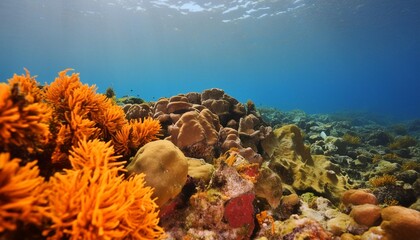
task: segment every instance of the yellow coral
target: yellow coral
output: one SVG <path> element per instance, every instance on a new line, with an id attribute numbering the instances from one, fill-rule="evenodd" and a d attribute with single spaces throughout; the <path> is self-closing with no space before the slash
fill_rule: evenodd
<path id="1" fill-rule="evenodd" d="M 379 154 L 375 154 L 372 158 L 372 163 L 375 164 L 382 160 L 382 155 Z"/>
<path id="2" fill-rule="evenodd" d="M 369 181 L 373 188 L 374 186 L 375 188 L 390 185 L 395 185 L 397 180 L 397 179 L 395 176 L 391 175 L 382 175 L 384 176 L 374 177 L 376 178 L 371 178 Z"/>
<path id="3" fill-rule="evenodd" d="M 42 215 L 41 214 L 42 204 L 46 203 L 42 199 L 42 192 L 44 188 L 44 179 L 39 176 L 39 171 L 36 161 L 30 162 L 22 167 L 18 166 L 21 161 L 19 158 L 10 159 L 10 153 L 0 153 L 0 233 L 1 233 L 7 230 L 16 230 L 18 222 L 30 223 L 38 225 L 41 224 Z"/>

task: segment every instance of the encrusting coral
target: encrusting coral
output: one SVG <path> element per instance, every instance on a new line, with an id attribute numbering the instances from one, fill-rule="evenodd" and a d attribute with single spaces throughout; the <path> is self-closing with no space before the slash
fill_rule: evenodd
<path id="1" fill-rule="evenodd" d="M 47 195 L 50 203 L 44 215 L 51 220 L 52 224 L 43 234 L 51 239 L 60 239 L 64 238 L 77 239 L 155 239 L 163 236 L 163 229 L 157 225 L 159 220 L 157 206 L 151 197 L 153 189 L 144 186 L 144 174 L 139 174 L 126 180 L 121 173 L 124 162 L 115 161 L 119 158 L 113 155 L 114 151 L 110 144 L 95 139 L 90 141 L 81 140 L 78 147 L 74 147 L 69 158 L 73 169 L 67 169 L 62 173 L 57 172 L 49 181 Z"/>

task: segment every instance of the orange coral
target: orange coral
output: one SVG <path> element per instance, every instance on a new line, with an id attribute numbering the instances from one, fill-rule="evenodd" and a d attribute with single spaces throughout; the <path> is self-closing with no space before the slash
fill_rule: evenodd
<path id="1" fill-rule="evenodd" d="M 32 152 L 34 149 L 40 152 L 39 145 L 44 144 L 48 142 L 50 133 L 48 124 L 51 117 L 51 109 L 44 102 L 28 102 L 25 98 L 26 93 L 20 91 L 18 81 L 18 79 L 13 79 L 13 87 L 3 83 L 0 84 L 0 148 L 4 151 L 9 151 L 14 147 L 26 147 L 25 151 Z M 36 98 L 32 98 L 33 101 Z"/>
<path id="2" fill-rule="evenodd" d="M 116 105 L 109 99 L 105 98 L 103 107 L 104 111 L 98 112 L 98 114 L 93 114 L 92 119 L 96 121 L 102 130 L 102 137 L 107 139 L 111 136 L 113 136 L 127 124 L 127 122 L 125 118 L 125 114 L 123 110 L 120 106 Z"/>
<path id="3" fill-rule="evenodd" d="M 135 151 L 140 147 L 151 141 L 159 139 L 157 138 L 161 130 L 161 126 L 159 121 L 151 118 L 146 118 L 143 120 L 132 120 L 129 122 L 129 126 L 123 126 L 120 131 L 115 134 L 113 141 L 116 152 L 122 154 L 126 156 Z"/>
<path id="4" fill-rule="evenodd" d="M 22 76 L 14 75 L 8 84 L 0 83 L 0 151 L 13 150 L 13 155 L 20 154 L 21 149 L 27 149 L 22 155 L 27 162 L 39 156 L 43 158 L 40 164 L 44 173 L 51 177 L 47 184 L 40 176 L 36 160 L 19 167 L 20 159 L 15 158 L 11 160 L 10 154 L 0 154 L 0 232 L 17 230 L 17 223 L 31 223 L 41 225 L 45 228 L 43 235 L 52 239 L 154 239 L 162 237 L 164 233 L 163 229 L 157 225 L 159 220 L 157 206 L 152 197 L 153 189 L 144 185 L 144 173 L 125 179 L 122 174 L 124 162 L 114 155 L 114 144 L 118 153 L 128 153 L 146 143 L 156 139 L 161 127 L 159 121 L 151 119 L 127 122 L 124 111 L 111 100 L 96 92 L 96 87 L 81 84 L 78 74 L 67 75 L 68 70 L 63 70 L 51 85 L 41 89 L 28 71 Z M 58 166 L 73 168 L 61 171 L 51 176 L 51 170 Z M 50 162 L 63 164 L 50 166 Z M 38 154 L 27 155 L 34 151 Z M 48 227 L 47 220 L 51 223 Z"/>
<path id="5" fill-rule="evenodd" d="M 79 74 L 66 75 L 68 70 L 63 70 L 51 85 L 46 87 L 46 100 L 53 106 L 55 119 L 53 125 L 53 132 L 56 136 L 56 143 L 52 158 L 52 163 L 64 163 L 68 161 L 67 157 L 69 148 L 80 140 L 84 138 L 90 139 L 99 138 L 107 140 L 112 136 L 126 124 L 125 116 L 123 110 L 104 95 L 96 93 L 96 87 L 81 84 Z"/>
<path id="6" fill-rule="evenodd" d="M 66 73 L 72 69 L 67 69 L 60 72 L 58 77 L 48 86 L 46 86 L 46 98 L 51 104 L 55 110 L 55 113 L 63 115 L 66 110 L 68 110 L 68 104 L 69 98 L 73 91 L 82 85 L 81 81 L 80 83 L 79 75 L 74 73 L 70 76 L 67 76 Z"/>
<path id="7" fill-rule="evenodd" d="M 124 125 L 121 130 L 116 133 L 113 139 L 113 142 L 116 153 L 125 155 L 126 156 L 130 154 L 131 150 L 129 147 L 130 143 L 129 144 L 130 140 L 131 126 L 129 125 Z"/>
<path id="8" fill-rule="evenodd" d="M 273 235 L 275 233 L 275 229 L 274 218 L 265 210 L 258 214 L 256 214 L 256 218 L 260 226 L 263 227 L 263 224 L 270 224 L 271 226 L 271 234 Z"/>
<path id="9" fill-rule="evenodd" d="M 159 121 L 149 117 L 142 120 L 144 121 L 138 120 L 134 120 L 130 121 L 130 125 L 132 126 L 132 132 L 131 147 L 136 148 L 154 140 L 158 140 L 157 136 L 161 130 L 161 126 Z"/>
<path id="10" fill-rule="evenodd" d="M 163 229 L 158 226 L 158 217 L 157 206 L 151 198 L 152 188 L 144 186 L 144 175 L 140 174 L 125 181 L 122 175 L 118 174 L 124 162 L 116 162 L 118 157 L 113 156 L 114 151 L 110 144 L 97 140 L 89 141 L 81 140 L 78 147 L 74 147 L 69 158 L 75 170 L 65 170 L 65 173 L 57 173 L 50 179 L 48 196 L 50 204 L 45 215 L 50 218 L 52 222 L 51 228 L 44 231 L 44 235 L 48 236 L 52 239 L 68 238 L 73 239 L 122 239 L 126 238 L 139 239 L 155 239 L 163 236 Z"/>
<path id="11" fill-rule="evenodd" d="M 39 171 L 36 160 L 28 163 L 22 167 L 18 166 L 21 161 L 19 158 L 10 159 L 10 153 L 0 153 L 0 233 L 1 233 L 7 230 L 15 230 L 18 222 L 40 224 L 42 216 L 40 212 L 44 203 L 41 194 L 44 188 L 44 182 L 43 178 L 39 176 Z"/>
<path id="12" fill-rule="evenodd" d="M 25 100 L 29 103 L 40 102 L 44 99 L 45 95 L 41 88 L 35 79 L 35 77 L 31 77 L 29 72 L 26 68 L 25 71 L 25 75 L 19 75 L 15 74 L 12 78 L 8 80 L 9 86 L 14 87 L 16 87 L 20 90 L 18 91 L 24 94 L 24 96 Z"/>
<path id="13" fill-rule="evenodd" d="M 69 159 L 74 170 L 81 170 L 85 168 L 90 169 L 101 168 L 120 167 L 119 170 L 122 170 L 121 166 L 126 162 L 117 162 L 118 156 L 114 156 L 114 150 L 111 146 L 111 142 L 106 143 L 96 139 L 87 142 L 85 138 L 84 140 L 78 143 L 78 147 L 72 148 L 74 149 L 70 151 L 70 155 Z"/>

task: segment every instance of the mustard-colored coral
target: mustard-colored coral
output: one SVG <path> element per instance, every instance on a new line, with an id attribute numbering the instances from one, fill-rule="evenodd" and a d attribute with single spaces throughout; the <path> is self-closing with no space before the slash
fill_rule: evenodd
<path id="1" fill-rule="evenodd" d="M 18 223 L 30 223 L 38 225 L 42 223 L 42 216 L 41 212 L 42 206 L 45 202 L 41 194 L 44 188 L 44 179 L 39 176 L 39 171 L 36 161 L 29 162 L 24 166 L 19 166 L 21 160 L 17 158 L 10 159 L 10 153 L 0 153 L 0 234 L 6 231 L 11 231 L 17 228 Z"/>
<path id="2" fill-rule="evenodd" d="M 420 172 L 420 162 L 412 161 L 407 161 L 402 164 L 402 169 L 405 170 L 415 170 L 419 172 Z"/>
<path id="3" fill-rule="evenodd" d="M 49 206 L 45 214 L 53 223 L 43 234 L 51 239 L 60 239 L 64 238 L 75 239 L 154 239 L 162 237 L 164 233 L 162 228 L 157 225 L 159 220 L 156 202 L 151 199 L 152 189 L 144 186 L 144 174 L 139 174 L 126 180 L 120 173 L 123 162 L 118 162 L 113 149 L 109 142 L 107 143 L 97 140 L 90 141 L 82 140 L 77 147 L 74 147 L 69 158 L 74 169 L 55 174 L 50 180 L 48 186 L 48 194 Z"/>
<path id="4" fill-rule="evenodd" d="M 374 177 L 376 178 L 371 178 L 369 181 L 373 188 L 374 186 L 375 188 L 390 185 L 395 185 L 397 180 L 397 179 L 395 176 L 391 175 L 382 175 L 384 176 Z"/>
<path id="5" fill-rule="evenodd" d="M 360 137 L 353 134 L 345 133 L 347 134 L 344 134 L 342 138 L 344 139 L 342 140 L 348 143 L 349 144 L 354 145 L 358 145 L 362 142 L 361 141 Z"/>
<path id="6" fill-rule="evenodd" d="M 406 136 L 399 137 L 395 139 L 392 143 L 390 143 L 388 147 L 391 149 L 398 149 L 407 148 L 411 146 L 415 146 L 417 143 L 416 139 L 410 136 L 406 135 Z"/>

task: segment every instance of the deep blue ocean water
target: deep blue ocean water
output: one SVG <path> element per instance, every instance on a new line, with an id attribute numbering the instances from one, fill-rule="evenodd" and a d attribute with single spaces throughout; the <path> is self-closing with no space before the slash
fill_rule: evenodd
<path id="1" fill-rule="evenodd" d="M 133 95 L 151 101 L 181 93 L 196 92 L 215 87 L 224 89 L 226 93 L 244 102 L 251 98 L 258 106 L 271 106 L 283 110 L 301 109 L 308 113 L 328 113 L 340 111 L 370 112 L 402 120 L 420 118 L 420 1 L 414 0 L 235 0 L 228 1 L 170 0 L 141 1 L 133 0 L 0 0 L 0 80 L 5 81 L 15 73 L 23 74 L 26 67 L 41 83 L 53 81 L 59 71 L 70 67 L 80 74 L 82 82 L 97 85 L 99 92 L 104 92 L 107 87 L 113 87 L 118 96 Z"/>

